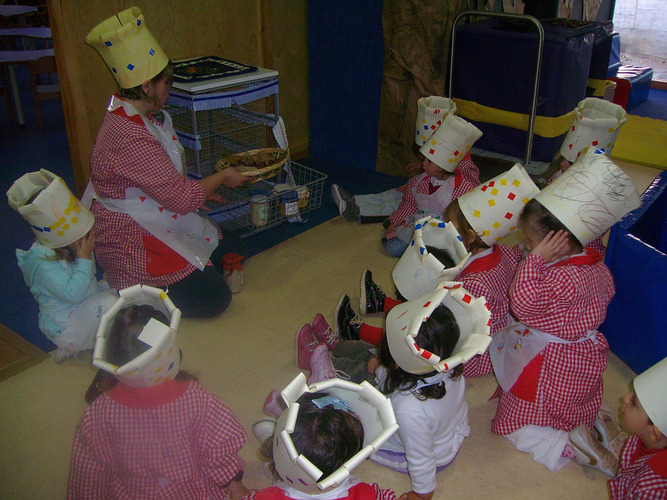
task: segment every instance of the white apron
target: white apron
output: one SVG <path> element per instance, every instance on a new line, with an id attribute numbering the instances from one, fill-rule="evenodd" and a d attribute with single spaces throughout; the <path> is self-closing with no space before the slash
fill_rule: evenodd
<path id="1" fill-rule="evenodd" d="M 505 392 L 509 392 L 520 377 L 525 367 L 541 352 L 551 343 L 570 344 L 582 342 L 590 339 L 595 341 L 597 332 L 593 330 L 589 331 L 584 337 L 575 341 L 568 341 L 538 329 L 530 327 L 522 323 L 518 322 L 501 331 L 496 332 L 491 341 L 489 348 L 489 354 L 498 383 Z"/>
<path id="2" fill-rule="evenodd" d="M 417 193 L 417 188 L 419 184 L 429 174 L 425 173 L 420 174 L 419 179 L 412 188 L 412 193 L 416 202 L 418 211 L 405 219 L 402 225 L 396 227 L 396 236 L 406 243 L 410 243 L 412 239 L 415 222 L 420 219 L 429 215 L 435 219 L 442 220 L 444 210 L 449 204 L 455 188 L 455 175 L 451 175 L 445 180 L 431 179 L 432 184 L 440 186 L 438 190 L 431 194 L 421 193 Z"/>
<path id="3" fill-rule="evenodd" d="M 218 244 L 219 234 L 217 226 L 209 217 L 194 211 L 184 215 L 171 212 L 149 197 L 140 188 L 128 188 L 125 193 L 125 199 L 105 199 L 98 197 L 90 181 L 81 200 L 89 208 L 93 198 L 107 209 L 116 212 L 127 214 L 153 236 L 176 252 L 197 268 L 203 271 L 211 254 Z M 181 175 L 185 175 L 184 148 L 177 140 L 170 115 L 163 110 L 165 119 L 162 127 L 153 123 L 144 115 L 140 115 L 147 129 L 161 144 L 169 156 L 175 168 Z M 108 109 L 111 112 L 122 106 L 128 116 L 139 114 L 130 103 L 113 96 Z"/>

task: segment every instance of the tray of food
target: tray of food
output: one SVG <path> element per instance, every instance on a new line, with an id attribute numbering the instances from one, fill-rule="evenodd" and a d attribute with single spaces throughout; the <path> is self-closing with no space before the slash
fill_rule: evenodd
<path id="1" fill-rule="evenodd" d="M 240 174 L 254 178 L 254 183 L 274 176 L 283 169 L 284 165 L 289 158 L 289 151 L 278 148 L 264 148 L 262 149 L 250 150 L 228 156 L 218 161 L 215 166 L 216 170 L 221 171 L 226 168 L 235 167 Z"/>

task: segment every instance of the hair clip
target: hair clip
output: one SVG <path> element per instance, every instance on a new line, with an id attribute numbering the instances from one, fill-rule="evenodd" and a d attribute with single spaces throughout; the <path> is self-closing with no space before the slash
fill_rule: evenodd
<path id="1" fill-rule="evenodd" d="M 343 410 L 347 412 L 351 409 L 346 402 L 332 396 L 324 396 L 311 401 L 320 409 L 330 406 L 337 410 Z"/>

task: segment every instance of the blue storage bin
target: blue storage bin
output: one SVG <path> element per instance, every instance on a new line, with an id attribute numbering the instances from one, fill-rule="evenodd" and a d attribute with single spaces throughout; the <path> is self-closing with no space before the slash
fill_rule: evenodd
<path id="1" fill-rule="evenodd" d="M 665 325 L 665 312 L 667 308 L 667 295 L 665 288 L 667 277 L 667 171 L 663 171 L 642 196 L 642 206 L 627 215 L 611 228 L 605 262 L 612 272 L 617 292 L 608 307 L 606 321 L 599 327 L 608 340 L 611 351 L 637 373 L 642 372 L 667 356 L 667 329 Z"/>
<path id="2" fill-rule="evenodd" d="M 621 65 L 621 38 L 619 32 L 613 32 L 611 36 L 611 49 L 608 68 L 607 77 L 616 77 L 619 69 Z"/>
<path id="3" fill-rule="evenodd" d="M 538 37 L 536 31 L 527 24 L 509 23 L 494 18 L 482 21 L 457 26 L 453 68 L 452 97 L 501 110 L 529 115 L 532 103 L 533 84 Z M 581 28 L 569 28 L 543 22 L 545 34 L 536 115 L 546 117 L 557 117 L 565 115 L 574 109 L 580 100 L 585 98 L 595 39 L 595 31 L 602 29 L 600 24 L 592 22 Z M 462 113 L 459 106 L 459 114 L 476 125 L 485 134 L 475 143 L 478 147 L 499 153 L 520 157 L 525 155 L 527 132 L 515 128 L 473 120 Z M 545 137 L 535 134 L 531 160 L 550 162 L 560 146 L 570 124 L 569 120 L 561 134 L 554 137 Z"/>

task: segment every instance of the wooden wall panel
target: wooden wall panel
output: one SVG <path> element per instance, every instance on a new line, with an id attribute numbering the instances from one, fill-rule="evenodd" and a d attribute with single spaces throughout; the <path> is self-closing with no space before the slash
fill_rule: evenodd
<path id="1" fill-rule="evenodd" d="M 90 152 L 110 97 L 119 88 L 97 51 L 85 43 L 85 36 L 98 23 L 120 11 L 135 5 L 140 7 L 152 32 L 170 58 L 175 59 L 205 55 L 215 55 L 253 65 L 265 66 L 266 48 L 278 46 L 279 52 L 272 67 L 280 72 L 280 110 L 287 124 L 289 141 L 307 148 L 307 120 L 302 131 L 291 127 L 304 126 L 303 117 L 307 117 L 307 55 L 304 49 L 307 45 L 306 32 L 306 0 L 270 2 L 271 10 L 267 16 L 263 0 L 140 0 L 99 2 L 94 0 L 49 0 L 49 10 L 59 71 L 61 75 L 61 90 L 77 190 L 81 194 L 88 178 Z M 266 31 L 278 40 L 277 44 L 264 41 L 262 25 L 271 22 Z M 292 79 L 300 90 L 288 91 L 293 84 Z M 302 61 L 294 61 L 293 57 L 301 57 Z M 296 48 L 285 48 L 292 43 Z M 294 22 L 302 24 L 294 28 Z"/>

